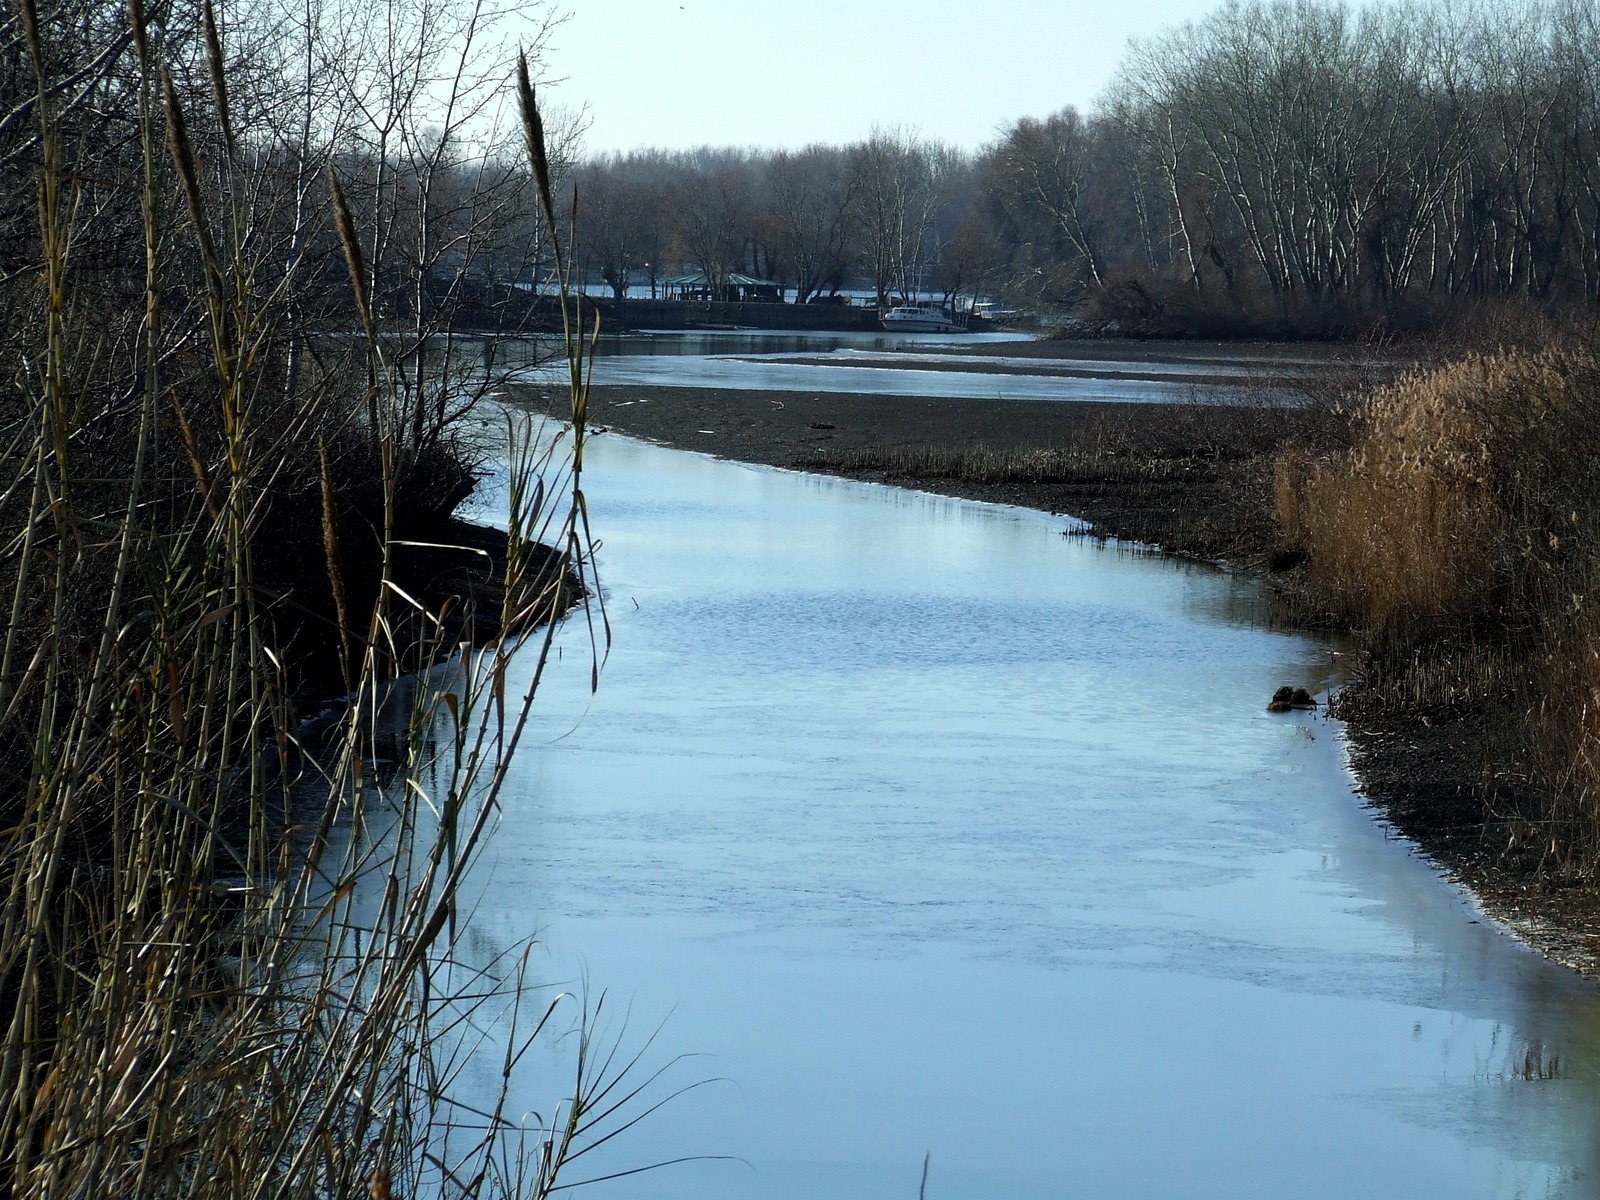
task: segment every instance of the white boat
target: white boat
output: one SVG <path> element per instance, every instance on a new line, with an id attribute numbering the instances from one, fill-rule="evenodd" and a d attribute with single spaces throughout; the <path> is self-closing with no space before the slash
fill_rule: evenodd
<path id="1" fill-rule="evenodd" d="M 938 305 L 926 302 L 912 302 L 896 306 L 883 316 L 882 323 L 886 330 L 901 332 L 965 332 L 965 327 L 956 321 Z"/>

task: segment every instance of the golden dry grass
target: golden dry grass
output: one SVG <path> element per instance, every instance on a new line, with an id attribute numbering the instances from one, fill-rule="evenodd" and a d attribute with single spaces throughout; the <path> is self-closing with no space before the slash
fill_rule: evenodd
<path id="1" fill-rule="evenodd" d="M 1528 816 L 1549 838 L 1553 859 L 1570 869 L 1600 860 L 1600 629 L 1595 607 L 1600 557 L 1600 363 L 1586 348 L 1480 355 L 1403 378 L 1372 393 L 1358 418 L 1350 449 L 1316 461 L 1290 448 L 1280 459 L 1276 492 L 1283 537 L 1309 555 L 1313 601 L 1331 616 L 1366 632 L 1383 704 L 1421 711 L 1448 703 L 1501 702 L 1524 718 L 1542 807 Z"/>

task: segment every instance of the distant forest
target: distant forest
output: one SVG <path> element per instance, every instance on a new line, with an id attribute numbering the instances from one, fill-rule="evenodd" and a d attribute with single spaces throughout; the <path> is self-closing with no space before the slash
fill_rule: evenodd
<path id="1" fill-rule="evenodd" d="M 1131 44 L 1112 84 L 1092 110 L 1019 120 L 974 155 L 900 129 L 880 129 L 860 144 L 773 151 L 713 148 L 586 157 L 571 167 L 579 201 L 579 252 L 588 277 L 618 290 L 689 269 L 714 282 L 735 271 L 783 282 L 805 302 L 849 288 L 871 289 L 882 304 L 919 290 L 935 295 L 989 293 L 1009 305 L 1078 314 L 1085 321 L 1165 332 L 1339 332 L 1376 320 L 1418 326 L 1488 297 L 1577 306 L 1600 300 L 1600 4 L 1587 0 L 1542 3 L 1345 5 L 1306 0 L 1295 3 L 1227 3 L 1207 18 Z"/>
<path id="2" fill-rule="evenodd" d="M 864 290 L 882 304 L 913 293 L 995 297 L 1005 306 L 1132 332 L 1335 335 L 1375 323 L 1415 327 L 1501 301 L 1579 307 L 1600 301 L 1600 0 L 1348 5 L 1228 2 L 1207 18 L 1134 43 L 1093 110 L 1018 120 L 975 154 L 892 128 L 853 145 L 585 154 L 579 114 L 548 112 L 552 162 L 568 213 L 576 189 L 578 275 L 600 290 L 696 272 L 712 292 L 733 272 L 781 282 L 804 302 Z M 148 0 L 154 50 L 207 177 L 226 192 L 252 286 L 286 299 L 274 336 L 289 347 L 286 388 L 293 392 L 314 337 L 349 330 L 353 313 L 346 267 L 329 219 L 328 169 L 338 169 L 362 240 L 367 290 L 423 425 L 451 409 L 425 393 L 434 338 L 455 327 L 514 333 L 528 326 L 528 289 L 549 282 L 552 256 L 504 97 L 519 40 L 540 73 L 560 70 L 541 52 L 558 17 L 551 8 L 487 0 L 236 0 L 218 10 L 231 111 L 217 110 L 195 2 Z M 121 347 L 143 319 L 140 84 L 124 0 L 57 0 L 43 24 L 51 83 L 43 101 L 64 127 L 60 152 L 83 215 L 71 262 Z M 19 22 L 0 14 L 0 299 L 28 295 L 42 263 L 37 237 L 38 89 Z M 193 260 L 179 255 L 164 270 L 168 306 L 190 303 L 206 286 Z M 184 238 L 181 207 L 152 214 L 161 239 Z"/>

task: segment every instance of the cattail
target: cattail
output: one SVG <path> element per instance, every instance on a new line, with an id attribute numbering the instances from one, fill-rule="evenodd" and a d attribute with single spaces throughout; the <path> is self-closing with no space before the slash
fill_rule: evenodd
<path id="1" fill-rule="evenodd" d="M 164 64 L 161 69 L 161 80 L 168 127 L 169 143 L 193 224 L 200 242 L 211 298 L 215 311 L 220 312 L 225 306 L 222 271 L 207 219 L 199 185 L 199 177 L 192 144 L 170 72 Z"/>
<path id="2" fill-rule="evenodd" d="M 45 65 L 43 59 L 42 45 L 39 29 L 36 0 L 20 0 L 20 13 L 25 36 L 42 89 Z"/>
<path id="3" fill-rule="evenodd" d="M 533 170 L 542 205 L 553 233 L 556 225 L 544 128 L 535 100 L 534 90 L 530 80 L 525 54 L 519 51 L 518 59 L 517 78 L 520 106 L 528 154 Z"/>
<path id="4" fill-rule="evenodd" d="M 185 707 L 183 700 L 176 661 L 169 647 L 167 655 L 168 699 L 168 716 L 176 740 L 181 746 L 187 741 L 187 723 Z"/>
<path id="5" fill-rule="evenodd" d="M 348 613 L 342 566 L 334 488 L 325 446 L 319 439 L 319 449 L 322 501 L 323 536 L 328 575 L 335 603 L 336 614 L 339 625 L 342 650 L 341 666 L 348 675 L 350 658 Z"/>
<path id="6" fill-rule="evenodd" d="M 232 159 L 235 153 L 235 142 L 229 111 L 223 56 L 211 0 L 206 0 L 203 9 L 203 24 L 209 74 L 218 117 L 224 136 L 229 158 Z"/>
<path id="7" fill-rule="evenodd" d="M 172 396 L 172 402 L 178 421 L 180 434 L 196 480 L 198 490 L 202 496 L 213 519 L 220 519 L 221 511 L 215 497 L 215 490 L 196 435 L 181 401 L 175 391 Z"/>
<path id="8" fill-rule="evenodd" d="M 330 162 L 329 169 L 332 202 L 334 207 L 336 225 L 342 244 L 359 314 L 370 342 L 376 342 L 376 331 L 369 300 L 362 252 L 352 216 L 335 168 Z"/>
<path id="9" fill-rule="evenodd" d="M 147 20 L 142 0 L 130 0 L 129 7 L 130 22 L 138 56 L 142 67 L 148 68 L 149 54 Z"/>

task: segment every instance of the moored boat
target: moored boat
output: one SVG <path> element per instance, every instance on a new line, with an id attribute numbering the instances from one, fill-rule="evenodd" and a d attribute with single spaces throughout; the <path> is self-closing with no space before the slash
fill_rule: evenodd
<path id="1" fill-rule="evenodd" d="M 965 332 L 965 325 L 954 320 L 941 306 L 925 302 L 909 302 L 894 307 L 882 317 L 884 329 L 897 332 Z"/>

